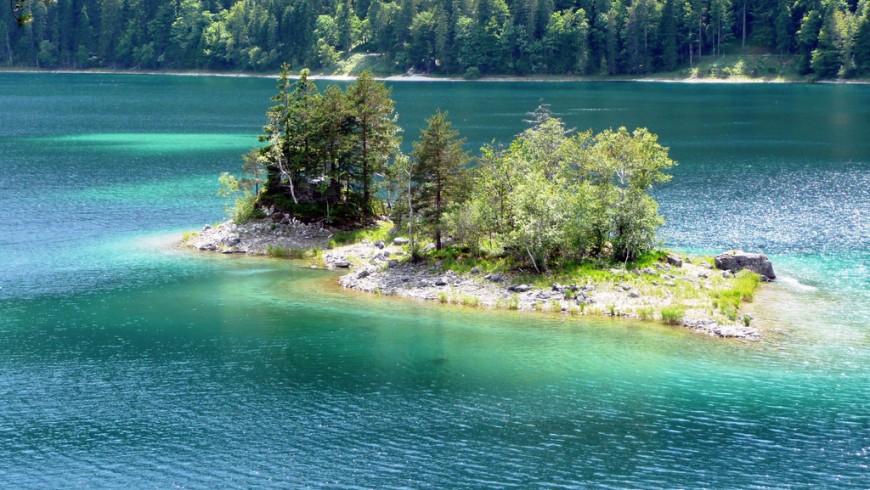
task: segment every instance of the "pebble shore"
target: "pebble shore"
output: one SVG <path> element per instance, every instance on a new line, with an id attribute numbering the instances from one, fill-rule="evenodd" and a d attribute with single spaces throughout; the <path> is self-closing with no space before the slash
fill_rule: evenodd
<path id="1" fill-rule="evenodd" d="M 206 225 L 202 231 L 185 239 L 183 245 L 203 251 L 265 255 L 270 247 L 300 250 L 324 249 L 321 264 L 311 263 L 312 268 L 324 267 L 347 272 L 338 279 L 343 287 L 377 294 L 490 308 L 559 312 L 570 315 L 601 315 L 636 319 L 640 310 L 658 309 L 668 306 L 678 288 L 710 288 L 715 275 L 727 276 L 727 272 L 712 270 L 708 263 L 680 263 L 678 267 L 666 262 L 640 271 L 617 271 L 631 279 L 631 274 L 653 276 L 652 281 L 619 281 L 603 284 L 551 284 L 547 288 L 519 283 L 513 273 L 485 273 L 475 269 L 461 274 L 451 270 L 443 270 L 439 261 L 410 262 L 405 240 L 366 242 L 326 249 L 336 230 L 298 222 L 286 216 L 276 221 L 255 222 L 238 225 L 230 221 L 213 227 Z M 759 331 L 742 323 L 723 323 L 711 317 L 706 308 L 689 308 L 681 326 L 712 336 L 755 340 L 760 337 Z M 656 290 L 645 288 L 651 282 Z"/>

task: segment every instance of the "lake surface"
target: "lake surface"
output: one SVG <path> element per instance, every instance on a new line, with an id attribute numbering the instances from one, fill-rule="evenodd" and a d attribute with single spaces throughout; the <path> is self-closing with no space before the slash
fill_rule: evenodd
<path id="1" fill-rule="evenodd" d="M 492 140 L 504 142 L 526 127 L 525 117 L 542 99 L 573 128 L 649 127 L 680 163 L 671 182 L 656 192 L 668 224 L 661 234 L 667 245 L 688 251 L 713 252 L 736 247 L 767 252 L 781 278 L 764 289 L 756 321 L 765 334 L 761 342 L 724 341 L 661 325 L 467 309 L 372 297 L 338 289 L 334 275 L 285 261 L 190 254 L 168 246 L 180 233 L 222 219 L 222 202 L 215 194 L 219 172 L 236 170 L 263 123 L 275 81 L 243 78 L 0 73 L 0 487 L 371 487 L 375 488 L 588 487 L 870 487 L 870 87 L 837 85 L 696 85 L 641 83 L 400 83 L 392 86 L 407 147 L 436 107 L 446 110 L 473 150 Z"/>

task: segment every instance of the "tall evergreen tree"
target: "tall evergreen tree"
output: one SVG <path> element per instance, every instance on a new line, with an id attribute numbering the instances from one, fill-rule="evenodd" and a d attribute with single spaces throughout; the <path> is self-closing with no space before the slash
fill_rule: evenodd
<path id="1" fill-rule="evenodd" d="M 362 216 L 372 217 L 375 210 L 372 194 L 373 178 L 396 153 L 400 140 L 397 134 L 396 117 L 394 113 L 394 102 L 390 97 L 392 92 L 382 83 L 375 81 L 369 71 L 362 73 L 347 90 L 347 97 L 353 119 L 352 128 L 354 138 L 348 156 L 360 175 L 358 187 L 362 198 L 361 206 Z"/>
<path id="2" fill-rule="evenodd" d="M 447 119 L 447 114 L 437 110 L 435 114 L 427 120 L 427 128 L 421 131 L 420 137 L 413 145 L 412 157 L 416 162 L 413 168 L 412 178 L 414 190 L 414 208 L 423 215 L 424 221 L 433 230 L 436 249 L 441 250 L 442 244 L 443 216 L 449 205 L 453 203 L 461 196 L 467 185 L 467 175 L 466 166 L 470 158 L 463 148 L 465 140 L 460 138 L 458 133 Z"/>

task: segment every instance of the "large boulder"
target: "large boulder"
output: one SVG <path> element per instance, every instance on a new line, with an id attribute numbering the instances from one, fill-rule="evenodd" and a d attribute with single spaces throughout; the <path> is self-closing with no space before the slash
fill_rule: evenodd
<path id="1" fill-rule="evenodd" d="M 717 269 L 729 271 L 733 273 L 746 269 L 754 272 L 770 280 L 776 279 L 772 264 L 766 255 L 760 254 L 748 253 L 737 250 L 733 250 L 721 254 L 715 257 L 715 265 Z"/>

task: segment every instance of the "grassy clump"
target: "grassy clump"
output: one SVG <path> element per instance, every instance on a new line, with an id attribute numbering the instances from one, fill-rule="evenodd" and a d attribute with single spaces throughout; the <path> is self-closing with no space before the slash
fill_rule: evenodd
<path id="1" fill-rule="evenodd" d="M 661 313 L 662 320 L 665 324 L 670 325 L 681 325 L 685 318 L 685 310 L 681 307 L 675 306 L 670 307 L 666 307 L 662 308 Z"/>
<path id="2" fill-rule="evenodd" d="M 183 242 L 181 243 L 186 243 L 195 239 L 199 237 L 201 233 L 194 231 L 190 231 L 192 232 L 187 232 L 183 233 L 181 241 Z"/>
<path id="3" fill-rule="evenodd" d="M 267 256 L 279 258 L 298 259 L 304 258 L 309 254 L 303 249 L 289 248 L 279 245 L 275 245 L 269 244 L 267 247 L 265 252 Z"/>
<path id="4" fill-rule="evenodd" d="M 741 302 L 749 302 L 754 299 L 754 295 L 760 283 L 760 276 L 752 271 L 744 270 L 737 273 L 730 288 L 714 292 L 713 296 L 717 299 L 713 301 L 713 308 L 719 308 L 723 315 L 732 322 L 737 320 L 739 306 Z"/>
<path id="5" fill-rule="evenodd" d="M 655 312 L 654 308 L 647 306 L 649 307 L 643 307 L 637 308 L 635 312 L 639 319 L 646 321 L 652 320 L 655 316 Z"/>

